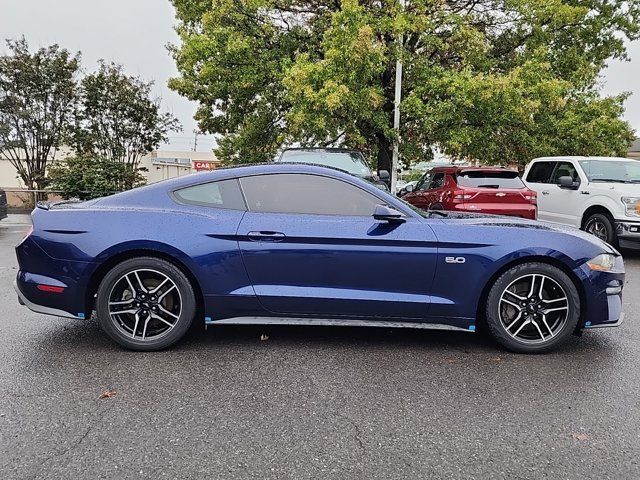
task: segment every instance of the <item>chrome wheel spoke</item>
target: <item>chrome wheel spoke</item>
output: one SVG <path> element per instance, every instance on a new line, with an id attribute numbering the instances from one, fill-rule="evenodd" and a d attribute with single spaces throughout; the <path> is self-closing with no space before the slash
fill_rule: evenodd
<path id="1" fill-rule="evenodd" d="M 542 310 L 542 312 L 545 316 L 546 315 L 553 312 L 560 311 L 564 311 L 568 310 L 568 307 L 566 305 L 565 307 L 561 307 L 549 309 Z"/>
<path id="2" fill-rule="evenodd" d="M 553 332 L 549 326 L 547 322 L 546 317 L 545 315 L 542 315 L 542 321 L 545 326 L 551 337 L 553 337 L 554 333 Z"/>
<path id="3" fill-rule="evenodd" d="M 136 333 L 140 318 L 140 316 L 139 312 L 136 312 L 135 315 L 135 323 L 132 332 L 132 338 L 135 338 Z"/>
<path id="4" fill-rule="evenodd" d="M 532 321 L 530 322 L 534 325 L 538 332 L 542 340 L 545 340 L 545 338 L 537 322 L 536 321 Z"/>
<path id="5" fill-rule="evenodd" d="M 511 330 L 516 323 L 521 320 L 522 316 L 522 314 L 523 313 L 519 312 L 515 319 L 506 327 L 507 331 Z"/>
<path id="6" fill-rule="evenodd" d="M 522 301 L 526 299 L 526 297 L 522 296 L 519 295 L 509 290 L 505 290 L 504 294 L 503 292 L 503 298 L 505 294 L 509 294 L 510 295 L 516 299 L 520 301 Z"/>
<path id="7" fill-rule="evenodd" d="M 155 313 L 152 313 L 151 316 L 152 317 L 164 323 L 172 328 L 173 328 L 174 324 L 171 323 L 166 320 L 159 315 Z"/>
<path id="8" fill-rule="evenodd" d="M 527 325 L 531 323 L 531 321 L 529 320 L 524 321 L 521 325 L 516 331 L 513 335 L 514 337 L 518 335 L 523 328 Z"/>
<path id="9" fill-rule="evenodd" d="M 518 310 L 519 311 L 523 310 L 519 307 L 521 306 L 508 300 L 503 298 L 501 301 L 507 304 L 512 306 Z"/>

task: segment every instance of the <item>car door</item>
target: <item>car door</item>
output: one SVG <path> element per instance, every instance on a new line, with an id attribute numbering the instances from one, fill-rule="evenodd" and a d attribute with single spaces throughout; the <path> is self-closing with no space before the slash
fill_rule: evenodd
<path id="1" fill-rule="evenodd" d="M 553 221 L 553 214 L 550 210 L 553 208 L 551 194 L 551 178 L 557 163 L 557 161 L 535 161 L 530 167 L 525 179 L 526 184 L 529 188 L 537 193 L 538 211 L 538 220 Z"/>
<path id="2" fill-rule="evenodd" d="M 387 223 L 374 220 L 371 216 L 376 205 L 386 203 L 383 199 L 346 181 L 320 175 L 298 174 L 274 174 L 241 178 L 241 185 L 249 208 L 240 224 L 238 232 L 239 243 L 246 268 L 256 294 L 265 309 L 277 314 L 336 317 L 340 316 L 421 319 L 427 316 L 430 301 L 429 290 L 433 279 L 437 252 L 435 235 L 429 226 L 419 218 L 408 215 L 401 222 Z"/>
<path id="3" fill-rule="evenodd" d="M 402 198 L 409 203 L 419 208 L 424 209 L 428 209 L 428 196 L 427 192 L 431 183 L 432 177 L 431 171 L 424 174 L 418 182 L 413 190 Z"/>
<path id="4" fill-rule="evenodd" d="M 550 183 L 545 191 L 550 192 L 546 195 L 548 203 L 546 207 L 547 217 L 550 221 L 571 225 L 576 227 L 580 227 L 581 219 L 581 214 L 583 210 L 582 205 L 585 201 L 585 196 L 579 186 L 587 181 L 581 178 L 575 165 L 572 161 L 558 161 L 551 177 Z M 571 177 L 574 183 L 574 188 L 564 188 L 559 185 L 559 179 L 564 176 Z"/>

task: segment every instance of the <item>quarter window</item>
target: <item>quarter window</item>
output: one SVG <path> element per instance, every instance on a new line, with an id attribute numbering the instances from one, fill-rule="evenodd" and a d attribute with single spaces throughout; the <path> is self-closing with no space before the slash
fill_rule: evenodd
<path id="1" fill-rule="evenodd" d="M 211 207 L 239 210 L 245 210 L 246 208 L 238 183 L 237 179 L 226 180 L 195 185 L 174 191 L 174 196 L 179 202 L 188 204 Z"/>
<path id="2" fill-rule="evenodd" d="M 534 163 L 528 173 L 526 181 L 530 183 L 551 183 L 551 176 L 553 172 L 556 162 L 547 162 L 543 161 Z"/>
<path id="3" fill-rule="evenodd" d="M 296 174 L 273 174 L 240 178 L 240 182 L 247 201 L 248 209 L 254 212 L 289 213 L 324 215 L 355 216 L 372 216 L 375 206 L 384 202 L 375 196 L 351 184 L 335 179 L 316 175 Z"/>

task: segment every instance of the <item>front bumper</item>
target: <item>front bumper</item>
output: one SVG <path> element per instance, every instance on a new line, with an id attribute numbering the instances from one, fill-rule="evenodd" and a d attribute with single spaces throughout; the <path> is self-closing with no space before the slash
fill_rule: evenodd
<path id="1" fill-rule="evenodd" d="M 584 293 L 584 303 L 582 328 L 616 327 L 623 322 L 623 303 L 622 298 L 625 278 L 623 258 L 618 255 L 614 268 L 610 271 L 593 271 L 585 263 L 575 272 L 583 279 Z"/>
<path id="2" fill-rule="evenodd" d="M 617 236 L 620 247 L 632 249 L 640 249 L 640 221 L 616 220 L 615 223 Z"/>

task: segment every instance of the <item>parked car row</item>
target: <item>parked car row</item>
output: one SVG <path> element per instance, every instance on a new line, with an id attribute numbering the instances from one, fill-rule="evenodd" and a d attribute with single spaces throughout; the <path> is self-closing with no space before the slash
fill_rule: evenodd
<path id="1" fill-rule="evenodd" d="M 437 167 L 426 173 L 414 187 L 407 185 L 399 193 L 403 200 L 419 208 L 430 210 L 447 210 L 506 215 L 561 223 L 582 229 L 613 245 L 629 248 L 640 248 L 640 162 L 622 158 L 588 157 L 548 157 L 533 160 L 527 167 L 522 180 L 516 170 L 491 167 L 476 168 L 470 167 Z"/>

